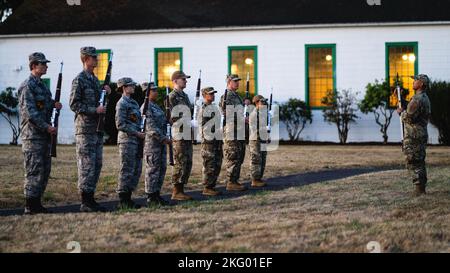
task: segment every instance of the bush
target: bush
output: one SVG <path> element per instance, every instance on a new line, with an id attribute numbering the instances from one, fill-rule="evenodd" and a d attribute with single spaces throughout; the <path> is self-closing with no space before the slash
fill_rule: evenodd
<path id="1" fill-rule="evenodd" d="M 446 145 L 450 145 L 450 87 L 450 83 L 443 81 L 435 81 L 431 83 L 430 88 L 428 95 L 430 99 L 431 105 L 431 116 L 430 121 L 439 131 L 439 143 Z"/>
<path id="2" fill-rule="evenodd" d="M 279 108 L 280 114 L 280 120 L 285 123 L 288 134 L 291 141 L 299 141 L 301 132 L 305 129 L 307 122 L 312 123 L 312 113 L 310 108 L 305 102 L 295 98 L 291 98 L 285 103 L 281 104 Z"/>
<path id="3" fill-rule="evenodd" d="M 9 87 L 0 93 L 0 114 L 8 123 L 12 131 L 12 141 L 9 143 L 12 145 L 18 145 L 18 139 L 21 133 L 20 128 L 20 122 L 18 106 L 19 100 L 18 96 L 16 92 L 14 92 L 15 88 Z M 11 118 L 17 116 L 17 121 L 15 124 Z"/>

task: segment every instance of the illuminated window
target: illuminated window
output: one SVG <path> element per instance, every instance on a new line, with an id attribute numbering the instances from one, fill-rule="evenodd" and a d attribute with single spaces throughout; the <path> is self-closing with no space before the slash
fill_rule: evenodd
<path id="1" fill-rule="evenodd" d="M 94 75 L 98 78 L 100 82 L 103 82 L 105 80 L 108 67 L 111 50 L 97 50 L 96 52 L 98 55 L 97 60 L 98 58 L 98 64 L 96 68 L 94 70 Z"/>
<path id="2" fill-rule="evenodd" d="M 240 92 L 245 92 L 246 88 L 246 84 L 247 74 L 250 73 L 250 88 L 249 90 L 251 95 L 255 95 L 257 92 L 257 46 L 239 46 L 237 47 L 229 47 L 229 63 L 228 72 L 232 74 L 237 74 L 242 78 L 242 82 L 239 89 Z"/>
<path id="3" fill-rule="evenodd" d="M 391 87 L 395 87 L 396 83 L 397 73 L 398 73 L 400 80 L 403 84 L 404 88 L 409 90 L 408 98 L 405 99 L 410 100 L 414 94 L 413 85 L 413 81 L 410 77 L 417 74 L 418 70 L 418 42 L 408 42 L 406 43 L 386 43 L 386 76 L 389 80 Z M 398 104 L 398 100 L 396 95 L 392 93 L 390 100 L 390 105 L 394 107 Z"/>
<path id="4" fill-rule="evenodd" d="M 155 51 L 155 77 L 158 86 L 163 87 L 168 86 L 173 89 L 173 84 L 171 80 L 171 76 L 175 71 L 182 70 L 182 48 L 156 48 Z"/>
<path id="5" fill-rule="evenodd" d="M 336 77 L 335 73 L 336 61 L 336 46 L 334 45 L 305 45 L 306 57 L 306 99 L 309 106 L 315 108 L 324 106 L 321 102 L 322 98 L 326 96 L 327 92 L 336 89 Z"/>

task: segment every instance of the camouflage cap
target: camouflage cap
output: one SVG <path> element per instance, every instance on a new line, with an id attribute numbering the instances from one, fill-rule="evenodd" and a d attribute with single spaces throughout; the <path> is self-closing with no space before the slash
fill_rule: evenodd
<path id="1" fill-rule="evenodd" d="M 241 81 L 241 78 L 236 74 L 228 74 L 226 78 L 227 81 Z"/>
<path id="2" fill-rule="evenodd" d="M 428 76 L 424 74 L 418 74 L 420 75 L 412 76 L 410 77 L 415 80 L 419 80 L 423 82 L 428 88 L 430 81 L 430 80 Z"/>
<path id="3" fill-rule="evenodd" d="M 173 81 L 175 80 L 184 78 L 185 79 L 190 78 L 192 77 L 187 75 L 182 71 L 175 71 L 172 75 L 171 80 Z"/>
<path id="4" fill-rule="evenodd" d="M 117 83 L 117 85 L 119 88 L 123 86 L 134 86 L 138 84 L 131 79 L 132 78 L 125 77 L 120 79 L 119 79 Z"/>
<path id="5" fill-rule="evenodd" d="M 80 49 L 80 53 L 83 55 L 91 56 L 96 57 L 98 56 L 97 52 L 95 47 L 83 47 Z"/>
<path id="6" fill-rule="evenodd" d="M 201 90 L 202 94 L 203 95 L 210 94 L 214 94 L 218 92 L 219 91 L 217 91 L 212 87 L 206 87 Z"/>
<path id="7" fill-rule="evenodd" d="M 267 99 L 265 98 L 261 95 L 258 95 L 253 98 L 253 103 L 255 104 L 259 102 L 267 103 Z"/>
<path id="8" fill-rule="evenodd" d="M 46 59 L 45 55 L 43 53 L 39 52 L 36 52 L 29 55 L 29 62 L 31 63 L 35 62 L 40 63 L 49 63 L 50 61 Z"/>
<path id="9" fill-rule="evenodd" d="M 141 87 L 143 91 L 147 90 L 149 83 L 147 82 L 145 82 L 141 84 Z M 152 90 L 156 90 L 158 89 L 158 85 L 157 87 L 154 82 L 150 82 L 150 89 Z"/>

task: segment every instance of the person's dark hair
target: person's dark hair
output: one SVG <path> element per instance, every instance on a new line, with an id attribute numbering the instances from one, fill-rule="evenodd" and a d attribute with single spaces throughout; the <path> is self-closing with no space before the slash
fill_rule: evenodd
<path id="1" fill-rule="evenodd" d="M 31 72 L 33 69 L 33 65 L 37 65 L 40 63 L 36 61 L 34 61 L 30 63 L 29 66 Z"/>

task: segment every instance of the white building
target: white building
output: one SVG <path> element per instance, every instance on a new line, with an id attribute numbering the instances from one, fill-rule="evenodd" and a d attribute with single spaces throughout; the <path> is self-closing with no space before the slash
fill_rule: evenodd
<path id="1" fill-rule="evenodd" d="M 29 75 L 28 56 L 31 52 L 41 51 L 51 60 L 46 78 L 52 91 L 55 90 L 60 61 L 64 61 L 64 73 L 62 102 L 64 106 L 61 116 L 59 135 L 59 143 L 74 143 L 74 115 L 68 107 L 71 81 L 82 68 L 79 56 L 79 47 L 93 45 L 102 53 L 97 74 L 102 80 L 108 55 L 114 51 L 112 81 L 128 75 L 138 82 L 148 81 L 149 72 L 154 71 L 160 86 L 167 84 L 171 71 L 180 68 L 194 77 L 188 82 L 187 91 L 193 100 L 199 69 L 203 71 L 202 84 L 225 90 L 225 74 L 232 72 L 245 76 L 248 71 L 251 75 L 251 90 L 268 96 L 272 86 L 274 90 L 274 100 L 282 102 L 290 98 L 298 98 L 306 101 L 315 109 L 313 121 L 302 134 L 303 140 L 339 142 L 335 125 L 324 123 L 319 100 L 328 89 L 350 89 L 363 98 L 366 84 L 399 74 L 411 90 L 412 81 L 407 76 L 424 73 L 436 80 L 450 80 L 450 16 L 443 11 L 429 15 L 425 4 L 405 8 L 397 13 L 391 10 L 397 7 L 383 1 L 381 7 L 367 5 L 366 1 L 301 1 L 282 0 L 248 9 L 248 18 L 235 21 L 230 14 L 229 1 L 212 1 L 195 9 L 184 7 L 197 1 L 168 1 L 173 5 L 160 1 L 103 1 L 111 8 L 103 12 L 110 20 L 92 14 L 94 3 L 81 0 L 81 6 L 71 6 L 46 0 L 38 3 L 24 2 L 0 27 L 0 91 L 10 86 L 17 87 Z M 382 141 L 382 137 L 372 115 L 360 115 L 360 119 L 352 125 L 349 134 L 349 142 Z M 398 142 L 400 137 L 398 116 L 394 115 L 389 131 L 389 142 Z M 11 142 L 11 132 L 5 121 L 0 118 L 0 144 Z M 430 143 L 438 143 L 437 130 L 430 124 Z M 413 13 L 417 8 L 425 10 L 420 15 L 411 20 L 407 13 Z M 37 15 L 48 10 L 51 14 L 40 21 L 34 21 Z M 324 14 L 316 14 L 320 3 L 327 4 Z M 236 3 L 238 10 L 246 9 L 246 3 Z M 174 5 L 184 12 L 184 18 L 176 12 Z M 287 134 L 282 126 L 281 137 L 287 140 Z M 214 17 L 221 8 L 225 9 L 224 13 Z M 167 11 L 163 21 L 163 12 Z M 121 7 L 114 10 L 114 5 Z"/>

